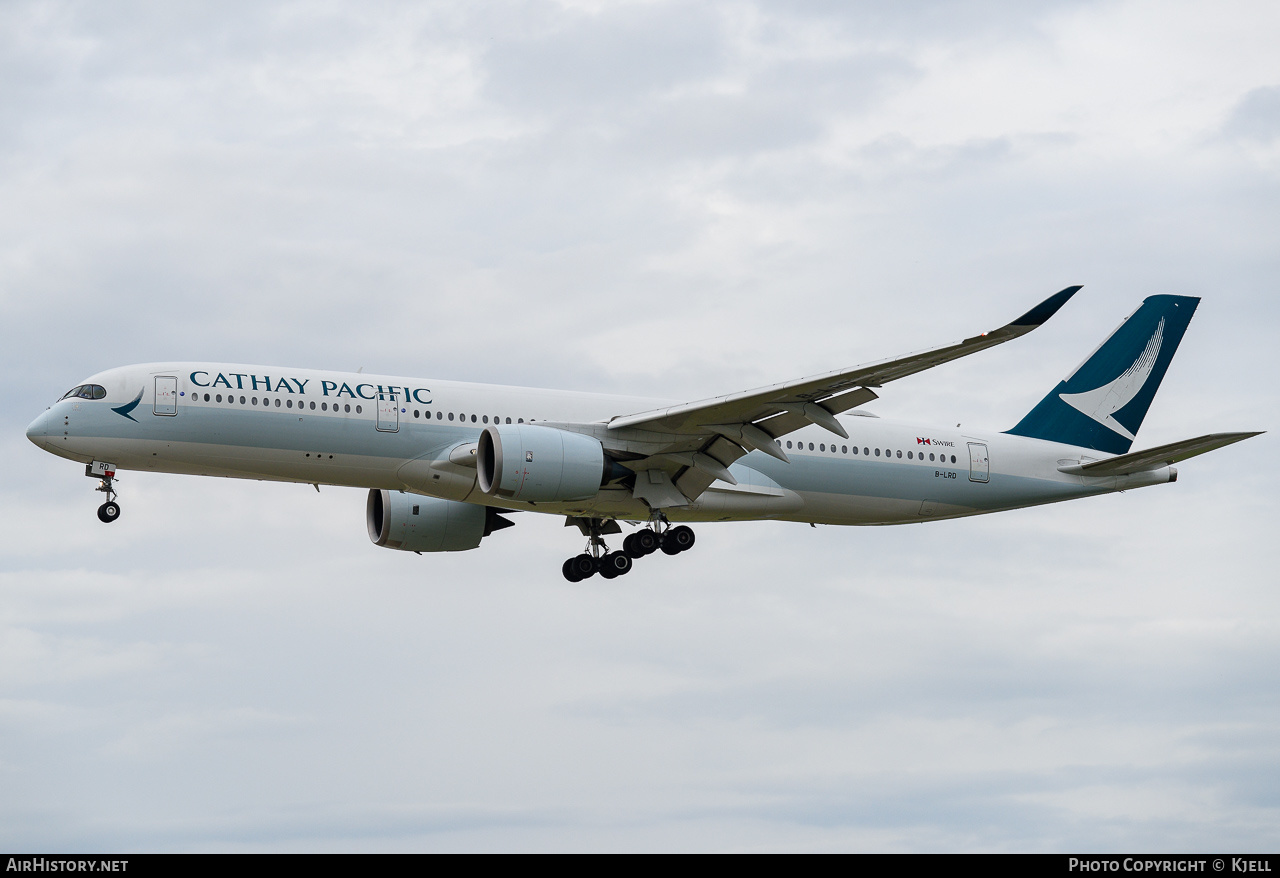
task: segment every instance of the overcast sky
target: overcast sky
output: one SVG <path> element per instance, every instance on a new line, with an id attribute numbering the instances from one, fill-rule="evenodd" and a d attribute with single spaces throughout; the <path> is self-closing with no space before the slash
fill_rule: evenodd
<path id="1" fill-rule="evenodd" d="M 642 560 L 626 579 L 566 584 L 558 567 L 583 541 L 559 520 L 525 515 L 469 553 L 417 557 L 368 543 L 363 491 L 123 473 L 119 523 L 99 524 L 93 481 L 25 440 L 24 426 L 66 389 L 105 367 L 167 359 L 212 359 L 694 399 L 907 352 L 996 327 L 1069 283 L 1085 287 L 1047 326 L 1013 344 L 892 384 L 870 410 L 923 423 L 1011 426 L 1148 294 L 1204 297 L 1137 441 L 1139 447 L 1210 432 L 1280 427 L 1275 345 L 1280 331 L 1280 5 L 1265 2 L 685 3 L 9 3 L 0 4 L 0 445 L 9 464 L 0 491 L 0 850 L 1275 850 L 1280 844 L 1280 597 L 1275 433 L 1184 463 L 1176 485 L 961 521 L 861 530 L 773 523 L 702 525 L 690 554 Z"/>

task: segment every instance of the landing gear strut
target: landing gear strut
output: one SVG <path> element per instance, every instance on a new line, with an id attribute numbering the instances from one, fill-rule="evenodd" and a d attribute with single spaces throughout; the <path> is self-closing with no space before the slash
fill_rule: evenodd
<path id="1" fill-rule="evenodd" d="M 614 533 L 618 532 L 617 525 L 611 522 L 607 525 L 603 519 L 573 519 L 588 537 L 588 546 L 584 553 L 566 560 L 562 566 L 562 574 L 569 582 L 578 582 L 597 573 L 609 580 L 631 571 L 634 561 L 661 549 L 664 554 L 675 555 L 687 550 L 695 544 L 694 530 L 684 525 L 671 527 L 665 516 L 656 510 L 648 526 L 627 536 L 623 541 L 623 550 L 610 552 L 601 535 L 606 526 L 611 526 Z"/>
<path id="2" fill-rule="evenodd" d="M 102 463 L 96 461 L 86 466 L 86 476 L 99 478 L 100 484 L 94 491 L 106 493 L 106 501 L 97 510 L 98 519 L 106 524 L 116 521 L 119 517 L 121 512 L 120 506 L 116 500 L 117 495 L 114 489 L 115 469 L 113 465 Z"/>

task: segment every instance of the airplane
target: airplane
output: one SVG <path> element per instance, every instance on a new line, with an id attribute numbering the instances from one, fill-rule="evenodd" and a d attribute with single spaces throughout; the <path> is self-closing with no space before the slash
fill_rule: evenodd
<path id="1" fill-rule="evenodd" d="M 1081 289 L 1073 285 L 1051 296 L 1011 323 L 952 344 L 883 361 L 692 402 L 666 401 L 564 391 L 213 362 L 155 363 L 108 369 L 75 386 L 32 422 L 25 433 L 39 448 L 83 464 L 106 496 L 97 516 L 107 524 L 119 519 L 116 472 L 135 470 L 368 488 L 365 515 L 369 538 L 379 547 L 422 553 L 470 550 L 513 522 L 507 515 L 524 511 L 562 516 L 587 539 L 583 551 L 562 562 L 562 575 L 571 582 L 624 575 L 649 553 L 680 554 L 696 543 L 688 523 L 764 519 L 831 525 L 889 525 L 941 520 L 1026 507 L 1177 481 L 1176 462 L 1255 436 L 1257 432 L 1216 433 L 1137 451 L 1131 445 L 1200 299 L 1169 295 L 1150 296 L 1078 367 L 1007 431 L 890 422 L 862 409 L 886 384 L 1021 337 L 1044 323 Z M 620 521 L 636 528 L 611 550 L 605 538 L 622 533 Z"/>

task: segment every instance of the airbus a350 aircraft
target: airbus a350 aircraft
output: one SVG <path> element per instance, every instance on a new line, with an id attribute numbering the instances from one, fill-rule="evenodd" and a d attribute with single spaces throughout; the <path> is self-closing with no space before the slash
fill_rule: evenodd
<path id="1" fill-rule="evenodd" d="M 31 423 L 26 436 L 51 453 L 84 463 L 106 497 L 97 514 L 106 523 L 119 518 L 114 479 L 120 469 L 367 487 L 366 521 L 371 540 L 378 546 L 421 553 L 474 549 L 492 532 L 513 524 L 503 513 L 526 511 L 562 515 L 586 537 L 586 551 L 563 562 L 562 573 L 569 581 L 626 574 L 635 560 L 658 550 L 673 556 L 694 546 L 694 532 L 684 522 L 766 519 L 841 525 L 879 525 L 929 521 L 1024 507 L 1176 481 L 1173 463 L 1258 434 L 1222 432 L 1131 453 L 1132 442 L 1200 299 L 1175 296 L 1151 296 L 1087 359 L 1009 431 L 956 429 L 891 422 L 860 410 L 885 384 L 1024 335 L 1043 323 L 1079 290 L 1070 286 L 999 329 L 921 353 L 695 402 L 669 402 L 560 391 L 211 362 L 147 364 L 112 369 L 87 378 Z M 618 521 L 643 524 L 611 552 L 604 538 L 622 532 Z"/>

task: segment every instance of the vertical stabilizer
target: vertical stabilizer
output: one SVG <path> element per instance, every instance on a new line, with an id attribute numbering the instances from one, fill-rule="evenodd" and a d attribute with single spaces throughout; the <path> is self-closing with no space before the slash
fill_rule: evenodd
<path id="1" fill-rule="evenodd" d="M 1112 453 L 1127 453 L 1200 300 L 1196 298 L 1163 295 L 1150 297 L 1113 332 L 1102 345 L 1008 432 Z"/>

